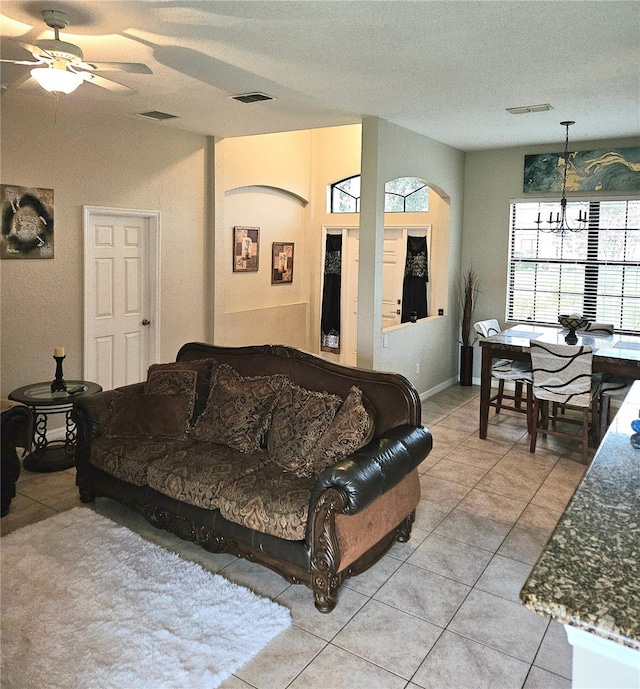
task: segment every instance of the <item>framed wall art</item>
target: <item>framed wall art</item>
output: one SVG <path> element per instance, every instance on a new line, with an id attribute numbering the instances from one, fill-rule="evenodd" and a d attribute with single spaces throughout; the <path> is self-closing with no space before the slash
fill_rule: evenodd
<path id="1" fill-rule="evenodd" d="M 568 162 L 566 189 L 572 192 L 581 192 L 634 191 L 640 189 L 640 147 L 625 148 L 581 151 L 569 153 L 568 161 L 564 160 L 564 153 L 553 153 L 530 155 L 525 155 L 523 189 L 525 193 L 561 192 L 565 165 Z"/>
<path id="2" fill-rule="evenodd" d="M 2 216 L 0 248 L 0 255 L 2 259 L 22 258 L 37 259 L 54 258 L 54 193 L 53 189 L 33 188 L 2 184 L 0 188 L 0 203 Z"/>
<path id="3" fill-rule="evenodd" d="M 236 226 L 234 229 L 234 244 L 233 267 L 233 272 L 257 272 L 259 265 L 259 228 L 255 227 L 244 227 Z"/>
<path id="4" fill-rule="evenodd" d="M 274 242 L 272 246 L 272 284 L 281 284 L 292 283 L 293 279 L 294 257 L 294 243 L 288 242 Z"/>

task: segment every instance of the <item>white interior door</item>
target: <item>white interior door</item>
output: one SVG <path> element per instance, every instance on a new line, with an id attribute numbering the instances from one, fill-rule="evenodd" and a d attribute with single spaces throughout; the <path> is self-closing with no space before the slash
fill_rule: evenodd
<path id="1" fill-rule="evenodd" d="M 406 230 L 385 228 L 383 244 L 383 262 L 382 325 L 383 329 L 401 324 L 402 293 L 404 270 L 406 258 Z"/>
<path id="2" fill-rule="evenodd" d="M 402 287 L 406 249 L 406 230 L 385 227 L 383 255 L 383 283 L 382 328 L 400 324 L 401 319 L 401 309 Z M 350 228 L 347 232 L 347 250 L 343 262 L 343 283 L 346 287 L 343 302 L 343 327 L 345 334 L 345 353 L 344 364 L 356 365 L 357 357 L 358 276 L 359 264 L 359 230 Z"/>
<path id="3" fill-rule="evenodd" d="M 84 378 L 99 383 L 105 390 L 145 380 L 148 365 L 158 360 L 159 340 L 159 274 L 159 213 L 87 207 L 85 211 L 85 305 Z"/>
<path id="4" fill-rule="evenodd" d="M 406 258 L 407 236 L 426 236 L 428 248 L 430 243 L 430 226 L 406 228 L 385 228 L 383 244 L 383 285 L 382 326 L 383 330 L 401 323 L 403 281 Z M 359 253 L 358 228 L 343 229 L 343 249 L 342 276 L 343 293 L 342 300 L 342 322 L 343 346 L 340 360 L 349 365 L 356 365 L 357 361 L 358 274 L 359 264 Z"/>
<path id="5" fill-rule="evenodd" d="M 358 297 L 359 249 L 359 237 L 357 229 L 350 229 L 346 234 L 347 250 L 343 258 L 342 271 L 342 284 L 346 287 L 342 301 L 342 318 L 341 329 L 344 333 L 344 364 L 356 366 L 357 362 L 357 331 Z M 343 246 L 346 238 L 343 234 Z"/>

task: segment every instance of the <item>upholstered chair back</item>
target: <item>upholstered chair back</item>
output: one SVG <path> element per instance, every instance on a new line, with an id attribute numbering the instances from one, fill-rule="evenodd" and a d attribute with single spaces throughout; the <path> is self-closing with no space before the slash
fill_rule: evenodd
<path id="1" fill-rule="evenodd" d="M 497 334 L 501 332 L 501 329 L 497 320 L 495 319 L 489 319 L 482 321 L 476 322 L 473 326 L 476 333 L 483 337 L 490 337 Z"/>
<path id="2" fill-rule="evenodd" d="M 588 322 L 583 331 L 584 332 L 588 332 L 593 334 L 608 335 L 612 335 L 614 332 L 614 325 L 610 324 L 593 322 Z"/>
<path id="3" fill-rule="evenodd" d="M 584 407 L 589 407 L 591 402 L 592 374 L 592 364 L 593 356 L 591 347 L 579 345 L 555 345 L 531 341 L 530 347 L 533 375 L 533 394 L 538 399 Z"/>

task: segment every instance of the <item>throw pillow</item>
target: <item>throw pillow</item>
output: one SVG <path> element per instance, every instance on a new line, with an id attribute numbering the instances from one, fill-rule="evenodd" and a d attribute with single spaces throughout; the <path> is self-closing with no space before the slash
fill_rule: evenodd
<path id="1" fill-rule="evenodd" d="M 186 433 L 190 417 L 190 413 L 193 397 L 183 393 L 175 394 L 143 394 L 119 393 L 113 404 L 111 416 L 104 434 L 111 437 L 138 436 L 161 438 L 186 439 Z"/>
<path id="2" fill-rule="evenodd" d="M 194 423 L 205 407 L 208 397 L 213 372 L 217 364 L 216 360 L 212 358 L 200 359 L 150 365 L 148 371 L 148 378 L 153 372 L 160 371 L 168 371 L 183 370 L 196 371 L 197 375 L 195 404 L 191 421 Z"/>
<path id="3" fill-rule="evenodd" d="M 280 394 L 273 416 L 267 439 L 267 450 L 270 458 L 282 469 L 295 472 L 305 465 L 309 455 L 333 420 L 342 402 L 340 397 L 327 393 L 307 390 L 290 382 Z"/>
<path id="4" fill-rule="evenodd" d="M 283 375 L 243 377 L 227 364 L 220 364 L 214 372 L 211 389 L 205 409 L 196 422 L 190 434 L 193 439 L 225 444 L 242 452 L 259 452 L 262 437 L 269 425 L 272 412 L 278 396 L 287 379 Z"/>
<path id="5" fill-rule="evenodd" d="M 155 394 L 183 394 L 190 400 L 189 409 L 189 419 L 192 419 L 197 394 L 196 389 L 198 371 L 192 370 L 159 369 L 149 372 L 144 392 L 146 395 Z"/>
<path id="6" fill-rule="evenodd" d="M 326 468 L 334 464 L 368 443 L 373 437 L 375 433 L 374 415 L 367 410 L 368 404 L 361 390 L 356 386 L 352 386 L 344 403 L 336 415 L 334 420 L 310 453 L 303 466 L 298 473 L 302 476 L 318 475 Z"/>

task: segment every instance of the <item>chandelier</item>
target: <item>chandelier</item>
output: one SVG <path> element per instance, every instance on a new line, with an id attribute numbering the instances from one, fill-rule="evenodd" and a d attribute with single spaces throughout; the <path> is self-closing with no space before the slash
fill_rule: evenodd
<path id="1" fill-rule="evenodd" d="M 542 221 L 539 212 L 536 223 L 541 230 L 563 234 L 568 231 L 571 232 L 577 232 L 587 228 L 587 212 L 579 209 L 577 221 L 567 218 L 567 205 L 566 192 L 567 172 L 569 165 L 569 127 L 576 123 L 573 121 L 562 121 L 560 124 L 566 128 L 564 156 L 564 166 L 562 190 L 562 195 L 560 203 L 561 209 L 556 215 L 555 220 L 552 212 L 550 212 L 548 221 Z M 540 227 L 543 222 L 548 223 L 549 227 Z"/>

